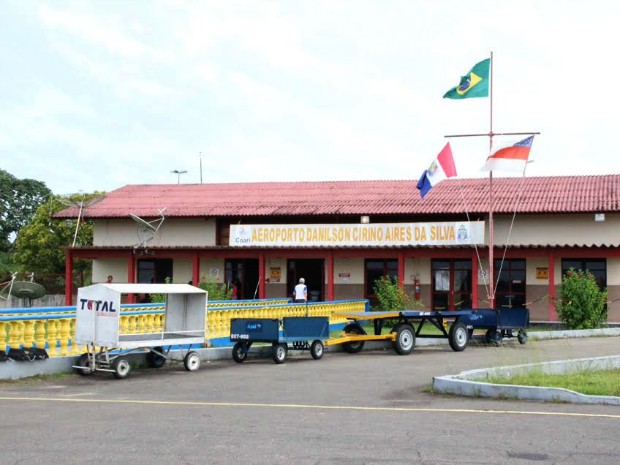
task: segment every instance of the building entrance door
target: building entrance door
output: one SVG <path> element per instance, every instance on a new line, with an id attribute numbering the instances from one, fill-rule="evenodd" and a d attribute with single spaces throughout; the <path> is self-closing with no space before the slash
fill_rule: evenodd
<path id="1" fill-rule="evenodd" d="M 472 267 L 471 260 L 433 260 L 431 265 L 432 269 L 431 277 L 432 293 L 432 310 L 453 310 L 465 308 L 471 308 L 472 302 L 471 298 L 472 280 Z"/>
<path id="2" fill-rule="evenodd" d="M 292 297 L 294 289 L 300 278 L 304 278 L 308 291 L 308 301 L 324 301 L 325 268 L 323 259 L 289 259 L 287 266 L 287 295 Z"/>
<path id="3" fill-rule="evenodd" d="M 225 260 L 225 281 L 228 286 L 235 286 L 237 290 L 236 293 L 236 299 L 255 299 L 258 295 L 258 282 L 259 276 L 258 267 L 258 259 L 235 259 L 235 260 Z"/>
<path id="4" fill-rule="evenodd" d="M 169 278 L 171 283 L 173 279 L 173 259 L 139 259 L 137 262 L 137 283 L 166 283 L 166 278 Z"/>

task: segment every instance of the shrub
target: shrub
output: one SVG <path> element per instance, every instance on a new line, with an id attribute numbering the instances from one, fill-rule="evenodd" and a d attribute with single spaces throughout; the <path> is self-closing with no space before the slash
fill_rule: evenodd
<path id="1" fill-rule="evenodd" d="M 166 295 L 164 294 L 150 294 L 149 299 L 151 303 L 165 303 L 166 301 Z M 171 283 L 171 278 L 166 276 L 165 281 L 166 285 Z"/>
<path id="2" fill-rule="evenodd" d="M 200 282 L 198 287 L 208 292 L 208 300 L 231 300 L 232 296 L 233 290 L 223 283 L 217 283 L 215 279 L 207 279 L 209 280 Z M 163 294 L 150 294 L 150 301 L 154 303 L 161 303 L 166 301 L 166 296 Z M 166 276 L 165 282 L 170 285 L 171 279 Z"/>
<path id="3" fill-rule="evenodd" d="M 214 279 L 210 278 L 205 281 L 201 281 L 199 284 L 200 288 L 208 292 L 208 297 L 209 301 L 216 300 L 231 300 L 232 298 L 233 291 L 232 287 L 228 287 L 225 283 L 219 283 Z"/>
<path id="4" fill-rule="evenodd" d="M 397 311 L 406 309 L 411 303 L 409 297 L 401 286 L 399 286 L 397 277 L 384 276 L 374 282 L 374 291 L 378 304 L 378 310 L 389 311 Z"/>
<path id="5" fill-rule="evenodd" d="M 606 299 L 607 301 L 607 291 L 600 289 L 594 276 L 587 270 L 576 270 L 571 268 L 564 277 L 560 289 L 560 300 L 555 303 L 559 318 L 564 323 L 571 329 L 590 329 L 598 327 L 607 320 Z"/>

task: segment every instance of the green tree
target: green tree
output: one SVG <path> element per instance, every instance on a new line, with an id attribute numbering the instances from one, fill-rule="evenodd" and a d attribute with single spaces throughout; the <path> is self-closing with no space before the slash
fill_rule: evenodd
<path id="1" fill-rule="evenodd" d="M 598 327 L 607 320 L 606 299 L 607 301 L 607 291 L 600 289 L 593 274 L 586 270 L 576 270 L 571 268 L 564 277 L 560 289 L 560 298 L 555 304 L 558 315 L 561 321 L 567 325 L 570 329 L 592 329 Z"/>
<path id="2" fill-rule="evenodd" d="M 12 247 L 11 238 L 19 232 L 23 227 L 29 223 L 36 211 L 52 193 L 43 182 L 30 179 L 19 179 L 4 170 L 0 169 L 0 251 L 11 251 Z"/>
<path id="3" fill-rule="evenodd" d="M 54 219 L 53 215 L 66 208 L 66 203 L 62 203 L 57 196 L 53 196 L 37 209 L 31 221 L 19 231 L 15 244 L 14 263 L 19 266 L 21 270 L 47 274 L 62 274 L 65 270 L 65 253 L 62 247 L 71 246 L 75 240 L 75 244 L 85 246 L 92 245 L 93 235 L 92 222 L 81 219 L 76 235 L 77 220 L 60 220 Z M 96 193 L 93 194 L 75 194 L 67 198 L 74 203 L 85 202 L 100 194 Z M 90 262 L 78 259 L 73 266 L 76 271 L 86 271 L 90 266 Z"/>

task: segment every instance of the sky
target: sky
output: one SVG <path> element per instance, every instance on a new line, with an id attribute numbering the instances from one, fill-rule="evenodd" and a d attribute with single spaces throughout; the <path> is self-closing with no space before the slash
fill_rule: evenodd
<path id="1" fill-rule="evenodd" d="M 606 0 L 528 0 L 460 1 L 385 0 L 181 1 L 147 0 L 68 1 L 0 0 L 0 168 L 21 179 L 28 178 L 44 182 L 55 194 L 113 190 L 129 184 L 218 183 L 270 181 L 417 180 L 447 142 L 446 135 L 480 133 L 497 132 L 537 132 L 532 148 L 527 176 L 603 174 L 620 174 L 616 138 L 620 130 L 618 78 L 620 69 L 618 54 L 620 4 Z M 477 63 L 493 54 L 493 99 L 449 100 L 441 97 Z M 450 138 L 459 178 L 479 177 L 490 148 L 488 137 Z M 497 136 L 492 139 L 496 148 L 516 141 L 515 137 Z"/>

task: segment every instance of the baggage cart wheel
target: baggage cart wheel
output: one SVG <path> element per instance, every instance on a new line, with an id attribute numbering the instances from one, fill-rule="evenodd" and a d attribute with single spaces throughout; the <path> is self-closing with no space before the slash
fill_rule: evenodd
<path id="1" fill-rule="evenodd" d="M 522 329 L 518 331 L 518 333 L 517 338 L 519 343 L 523 345 L 524 344 L 526 344 L 528 337 L 527 333 L 523 330 Z"/>
<path id="2" fill-rule="evenodd" d="M 360 352 L 364 346 L 364 341 L 349 341 L 343 343 L 342 347 L 344 351 L 351 354 Z M 350 323 L 345 326 L 343 330 L 346 333 L 363 335 L 363 331 L 359 325 L 355 323 Z"/>
<path id="3" fill-rule="evenodd" d="M 131 366 L 129 362 L 126 358 L 118 356 L 120 357 L 115 358 L 111 366 L 114 371 L 114 377 L 117 379 L 122 379 L 126 378 L 129 374 L 131 370 Z"/>
<path id="4" fill-rule="evenodd" d="M 468 343 L 469 338 L 469 334 L 466 325 L 460 322 L 456 321 L 452 325 L 449 332 L 449 344 L 453 351 L 463 351 L 466 347 Z"/>
<path id="5" fill-rule="evenodd" d="M 150 351 L 149 351 L 146 357 L 147 364 L 152 368 L 161 368 L 165 364 L 166 358 L 160 353 L 163 353 L 163 347 L 155 347 Z"/>
<path id="6" fill-rule="evenodd" d="M 396 338 L 393 343 L 393 347 L 396 352 L 400 355 L 407 355 L 411 353 L 414 349 L 415 345 L 415 333 L 412 326 L 407 323 L 401 323 L 394 328 L 396 333 Z"/>
<path id="7" fill-rule="evenodd" d="M 324 346 L 321 340 L 314 340 L 311 345 L 310 350 L 312 357 L 316 360 L 318 360 L 322 358 L 324 353 Z"/>
<path id="8" fill-rule="evenodd" d="M 94 370 L 90 367 L 89 354 L 84 352 L 78 359 L 76 365 L 80 367 L 87 367 L 85 368 L 75 368 L 75 370 L 79 375 L 84 376 L 88 376 L 93 374 Z"/>
<path id="9" fill-rule="evenodd" d="M 234 361 L 238 363 L 242 363 L 247 357 L 248 349 L 245 343 L 241 342 L 237 342 L 233 347 L 232 352 L 232 357 Z"/>
<path id="10" fill-rule="evenodd" d="M 282 344 L 284 343 L 278 344 L 274 343 L 273 348 L 273 354 L 272 358 L 276 364 L 280 364 L 284 363 L 285 360 L 287 355 L 287 344 Z"/>
<path id="11" fill-rule="evenodd" d="M 496 328 L 492 328 L 487 330 L 485 335 L 485 339 L 488 343 L 492 343 L 498 345 L 500 345 L 502 341 L 503 337 L 501 331 Z"/>
<path id="12" fill-rule="evenodd" d="M 184 358 L 184 366 L 187 371 L 194 371 L 198 370 L 201 364 L 201 360 L 199 354 L 194 351 L 189 351 Z"/>

